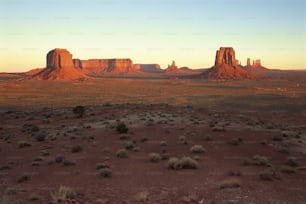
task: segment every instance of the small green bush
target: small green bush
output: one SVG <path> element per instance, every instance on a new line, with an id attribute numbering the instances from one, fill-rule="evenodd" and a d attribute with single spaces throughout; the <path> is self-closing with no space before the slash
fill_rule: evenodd
<path id="1" fill-rule="evenodd" d="M 78 118 L 82 118 L 85 112 L 85 107 L 83 106 L 77 106 L 73 108 L 73 112 L 76 116 L 77 115 Z"/>
<path id="2" fill-rule="evenodd" d="M 127 133 L 128 131 L 128 129 L 124 122 L 119 122 L 116 127 L 117 132 L 121 134 L 123 133 Z"/>

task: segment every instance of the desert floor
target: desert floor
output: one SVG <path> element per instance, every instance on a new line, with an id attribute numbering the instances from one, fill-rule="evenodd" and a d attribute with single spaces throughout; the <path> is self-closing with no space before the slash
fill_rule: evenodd
<path id="1" fill-rule="evenodd" d="M 20 80 L 0 81 L 0 199 L 2 203 L 136 203 L 306 203 L 306 79 L 296 80 L 277 79 L 272 80 L 221 82 L 216 81 L 172 79 L 120 79 L 104 78 L 81 81 L 32 81 Z M 179 163 L 176 169 L 168 168 L 171 157 L 189 157 L 189 164 L 197 169 L 182 169 L 183 164 Z M 77 105 L 85 106 L 84 116 L 79 118 L 72 110 Z M 128 129 L 127 133 L 120 134 L 116 129 L 120 122 L 124 122 Z M 196 153 L 190 149 L 195 145 L 202 145 L 204 152 Z M 119 158 L 116 152 L 125 148 L 126 158 Z M 96 169 L 103 166 L 108 168 Z M 64 201 L 60 202 L 62 196 Z"/>

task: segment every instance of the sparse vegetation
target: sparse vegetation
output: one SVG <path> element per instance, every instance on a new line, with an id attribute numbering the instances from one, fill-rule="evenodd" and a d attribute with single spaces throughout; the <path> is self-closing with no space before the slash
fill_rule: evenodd
<path id="1" fill-rule="evenodd" d="M 124 149 L 120 149 L 116 152 L 116 156 L 119 158 L 127 158 L 128 156 L 128 154 L 126 150 Z"/>
<path id="2" fill-rule="evenodd" d="M 161 160 L 161 155 L 158 153 L 149 153 L 149 155 L 148 156 L 150 161 L 153 162 L 157 162 Z"/>
<path id="3" fill-rule="evenodd" d="M 116 127 L 117 132 L 121 134 L 129 132 L 128 131 L 128 129 L 125 123 L 123 122 L 119 122 Z"/>
<path id="4" fill-rule="evenodd" d="M 85 107 L 83 106 L 79 106 L 81 105 L 77 106 L 73 108 L 73 112 L 76 116 L 77 115 L 78 118 L 82 118 L 85 112 Z"/>
<path id="5" fill-rule="evenodd" d="M 201 145 L 193 145 L 190 149 L 191 152 L 194 153 L 202 153 L 206 152 L 205 148 Z"/>
<path id="6" fill-rule="evenodd" d="M 76 197 L 76 193 L 72 188 L 64 186 L 60 186 L 57 192 L 53 193 L 51 193 L 51 197 L 53 201 L 57 203 L 57 202 L 61 202 L 65 201 L 69 199 L 75 199 Z"/>

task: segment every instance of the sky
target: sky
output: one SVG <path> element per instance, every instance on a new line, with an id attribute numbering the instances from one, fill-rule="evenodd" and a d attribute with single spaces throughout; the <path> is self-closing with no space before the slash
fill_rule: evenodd
<path id="1" fill-rule="evenodd" d="M 214 64 L 216 50 L 226 46 L 233 47 L 236 52 L 236 57 L 244 66 L 248 57 L 252 59 L 261 59 L 263 65 L 270 68 L 291 69 L 306 69 L 306 0 L 301 0 L 0 0 L 0 72 L 18 72 L 40 67 L 45 67 L 47 52 L 55 48 L 66 48 L 72 53 L 74 58 L 86 59 L 101 58 L 131 58 L 134 63 L 159 63 L 163 69 L 174 60 L 179 67 L 186 66 L 193 68 L 208 68 Z"/>

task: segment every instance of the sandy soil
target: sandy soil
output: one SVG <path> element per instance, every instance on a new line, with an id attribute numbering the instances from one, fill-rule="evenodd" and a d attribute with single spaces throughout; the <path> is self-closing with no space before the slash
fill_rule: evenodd
<path id="1" fill-rule="evenodd" d="M 61 186 L 71 187 L 76 194 L 62 203 L 225 203 L 305 203 L 306 199 L 306 124 L 306 84 L 304 80 L 296 81 L 279 80 L 259 81 L 214 82 L 185 80 L 98 79 L 79 82 L 15 81 L 0 81 L 0 192 L 2 203 L 60 203 L 55 197 L 60 197 L 57 193 Z M 187 156 L 198 162 L 198 168 L 173 170 L 168 168 L 168 157 L 180 157 Z M 96 168 L 100 162 L 108 163 L 112 173 L 110 177 L 103 177 Z M 128 158 L 117 158 L 116 153 L 119 149 L 126 148 L 126 143 L 132 143 L 136 148 L 127 150 Z M 71 111 L 75 105 L 85 105 L 84 117 L 79 118 Z M 126 134 L 120 134 L 115 130 L 119 121 L 124 122 L 129 129 Z M 156 162 L 150 162 L 149 153 L 158 153 L 165 158 Z M 190 148 L 194 145 L 202 145 L 206 150 L 202 153 L 191 153 Z M 273 170 L 264 175 L 270 180 L 265 180 L 260 176 L 266 169 Z M 56 162 L 61 154 L 66 162 Z M 24 147 L 25 142 L 31 145 Z M 42 136 L 44 141 L 38 141 Z"/>

